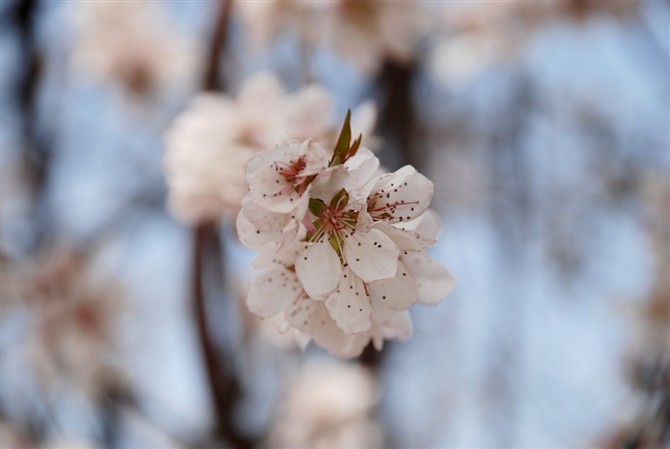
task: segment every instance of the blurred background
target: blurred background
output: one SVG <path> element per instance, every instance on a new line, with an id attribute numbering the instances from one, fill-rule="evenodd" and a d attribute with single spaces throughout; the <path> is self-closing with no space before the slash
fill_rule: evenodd
<path id="1" fill-rule="evenodd" d="M 0 0 L 0 32 L 0 227 L 0 447 L 5 448 L 536 448 L 670 448 L 670 3 L 661 0 L 451 1 L 414 2 L 350 1 L 70 1 Z M 164 161 L 168 131 L 202 90 L 234 100 L 248 80 L 260 72 L 273 72 L 288 96 L 316 83 L 330 94 L 330 125 L 336 129 L 346 110 L 370 101 L 377 108 L 374 143 L 380 159 L 392 171 L 409 162 L 435 182 L 434 205 L 445 225 L 433 255 L 447 265 L 459 281 L 454 292 L 438 306 L 413 308 L 414 336 L 407 342 L 389 342 L 381 353 L 368 350 L 357 360 L 339 361 L 316 347 L 301 353 L 289 335 L 278 334 L 278 322 L 259 321 L 246 311 L 244 296 L 253 254 L 238 243 L 234 230 L 234 207 L 215 209 L 215 218 L 188 217 L 166 204 L 175 187 L 165 174 L 189 165 Z M 215 129 L 192 146 L 213 146 L 228 120 L 209 117 Z M 264 113 L 263 97 L 243 101 L 258 115 Z"/>

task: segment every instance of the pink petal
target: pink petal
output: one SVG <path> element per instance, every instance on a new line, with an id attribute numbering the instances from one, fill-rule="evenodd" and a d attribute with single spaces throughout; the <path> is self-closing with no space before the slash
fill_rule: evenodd
<path id="1" fill-rule="evenodd" d="M 396 273 L 398 256 L 399 252 L 397 247 L 390 238 L 380 231 L 372 228 L 369 232 L 354 232 L 346 236 L 344 240 L 343 254 L 346 262 L 356 274 L 365 282 L 370 282 L 382 279 L 388 279 L 394 277 Z"/>
<path id="2" fill-rule="evenodd" d="M 324 238 L 320 241 L 308 244 L 307 248 L 299 255 L 296 261 L 295 266 L 296 273 L 308 295 L 315 299 L 324 299 L 325 296 L 336 289 L 342 278 L 342 269 L 339 257 L 328 241 Z"/>
<path id="3" fill-rule="evenodd" d="M 264 318 L 269 318 L 276 315 L 285 310 L 303 293 L 296 274 L 284 268 L 278 268 L 265 271 L 254 278 L 251 282 L 247 298 L 247 305 L 252 312 Z"/>
<path id="4" fill-rule="evenodd" d="M 345 268 L 342 281 L 337 291 L 330 295 L 326 301 L 326 306 L 330 315 L 341 329 L 346 333 L 354 333 L 363 332 L 369 329 L 371 325 L 370 316 L 372 306 L 362 281 L 349 270 Z"/>
<path id="5" fill-rule="evenodd" d="M 398 262 L 398 269 L 395 277 L 391 279 L 372 282 L 367 284 L 370 295 L 375 304 L 380 303 L 389 308 L 400 311 L 406 310 L 414 304 L 419 299 L 419 292 L 414 279 L 409 273 L 405 266 L 402 262 Z"/>

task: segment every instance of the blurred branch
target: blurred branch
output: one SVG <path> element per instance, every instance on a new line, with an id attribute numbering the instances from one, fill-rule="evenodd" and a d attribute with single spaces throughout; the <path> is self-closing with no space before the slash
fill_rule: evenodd
<path id="1" fill-rule="evenodd" d="M 193 307 L 196 323 L 197 332 L 215 412 L 215 436 L 222 439 L 238 448 L 248 448 L 253 446 L 252 442 L 240 434 L 235 426 L 233 417 L 235 406 L 241 394 L 240 384 L 236 376 L 231 356 L 222 357 L 211 333 L 211 327 L 207 317 L 206 266 L 213 267 L 217 277 L 215 284 L 217 288 L 223 288 L 222 243 L 215 223 L 201 223 L 194 229 L 193 254 Z M 221 73 L 221 58 L 226 52 L 228 31 L 233 5 L 233 0 L 218 3 L 219 11 L 214 27 L 210 49 L 203 79 L 203 91 L 225 91 L 226 83 Z"/>
<path id="2" fill-rule="evenodd" d="M 216 436 L 224 439 L 238 448 L 248 448 L 253 446 L 251 442 L 239 433 L 235 427 L 233 416 L 235 406 L 241 394 L 241 389 L 230 357 L 224 360 L 220 357 L 219 350 L 210 331 L 210 323 L 207 317 L 206 270 L 207 265 L 213 268 L 210 272 L 216 272 L 217 276 L 223 273 L 221 243 L 217 228 L 213 223 L 198 225 L 194 231 L 193 290 L 193 304 L 198 336 L 200 343 L 215 410 L 215 432 Z M 216 280 L 217 288 L 223 286 L 220 278 Z"/>
<path id="3" fill-rule="evenodd" d="M 40 214 L 40 201 L 48 173 L 50 154 L 45 146 L 44 141 L 40 139 L 38 129 L 37 93 L 43 69 L 42 58 L 36 37 L 36 18 L 39 7 L 38 0 L 17 0 L 9 16 L 14 24 L 22 46 L 24 62 L 23 70 L 19 76 L 19 83 L 17 87 L 18 105 L 23 116 L 23 131 L 25 148 L 24 173 L 31 187 L 31 195 L 37 202 L 37 213 Z M 37 228 L 37 241 L 44 230 Z M 34 223 L 42 223 L 39 219 Z"/>
<path id="4" fill-rule="evenodd" d="M 228 29 L 233 8 L 234 0 L 219 0 L 219 12 L 214 27 L 210 44 L 210 48 L 203 79 L 203 90 L 208 91 L 225 91 L 225 81 L 222 76 L 220 68 L 221 57 L 226 53 Z"/>
<path id="5" fill-rule="evenodd" d="M 410 164 L 420 167 L 420 162 L 414 149 L 413 140 L 415 125 L 415 112 L 412 97 L 412 86 L 417 70 L 416 63 L 404 64 L 387 59 L 382 68 L 377 82 L 385 96 L 380 113 L 379 122 L 380 131 L 387 147 L 395 148 L 396 155 L 388 165 L 399 167 Z"/>

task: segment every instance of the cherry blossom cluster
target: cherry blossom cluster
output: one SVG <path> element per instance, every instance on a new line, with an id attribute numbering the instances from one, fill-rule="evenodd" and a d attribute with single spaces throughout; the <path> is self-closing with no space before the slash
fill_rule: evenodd
<path id="1" fill-rule="evenodd" d="M 451 291 L 454 281 L 447 269 L 428 254 L 426 248 L 434 244 L 441 225 L 439 216 L 428 208 L 433 194 L 433 183 L 411 166 L 405 166 L 393 173 L 382 173 L 379 168 L 379 161 L 370 150 L 361 145 L 362 135 L 352 141 L 348 114 L 334 150 L 329 151 L 313 140 L 283 142 L 274 149 L 258 153 L 247 165 L 246 174 L 250 189 L 244 199 L 237 220 L 237 228 L 241 242 L 259 253 L 252 265 L 261 272 L 251 281 L 247 301 L 250 310 L 264 318 L 284 314 L 284 328 L 293 328 L 301 343 L 305 345 L 312 340 L 340 357 L 358 356 L 371 340 L 377 349 L 381 349 L 384 339 L 407 339 L 411 334 L 411 322 L 407 310 L 417 302 L 429 305 L 436 304 Z"/>

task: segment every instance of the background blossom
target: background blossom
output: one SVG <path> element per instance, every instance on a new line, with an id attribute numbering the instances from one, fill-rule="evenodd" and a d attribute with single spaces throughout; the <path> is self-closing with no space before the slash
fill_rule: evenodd
<path id="1" fill-rule="evenodd" d="M 329 93 L 321 86 L 311 85 L 292 93 L 287 93 L 275 75 L 267 72 L 257 74 L 246 81 L 235 98 L 219 94 L 201 94 L 193 100 L 191 106 L 176 119 L 166 137 L 167 147 L 164 164 L 169 189 L 168 206 L 179 219 L 191 224 L 206 221 L 216 221 L 228 212 L 235 215 L 247 190 L 245 171 L 247 163 L 256 152 L 273 148 L 283 139 L 305 140 L 309 138 L 328 144 L 333 141 L 336 130 L 334 123 L 332 100 Z M 367 102 L 357 112 L 355 126 L 368 132 L 375 124 L 375 109 Z"/>

